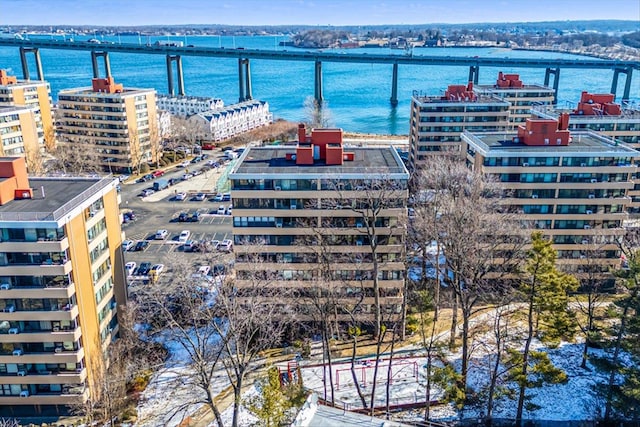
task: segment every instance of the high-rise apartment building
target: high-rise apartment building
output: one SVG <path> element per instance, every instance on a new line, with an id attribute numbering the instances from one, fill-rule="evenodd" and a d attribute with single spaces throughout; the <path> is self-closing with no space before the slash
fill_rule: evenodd
<path id="1" fill-rule="evenodd" d="M 634 186 L 632 179 L 638 167 L 634 163 L 640 157 L 640 153 L 623 144 L 616 144 L 611 139 L 589 131 L 569 131 L 569 116 L 564 114 L 558 119 L 529 119 L 514 132 L 485 132 L 481 133 L 467 132 L 463 133 L 467 164 L 476 171 L 497 177 L 510 195 L 503 200 L 506 211 L 516 214 L 518 220 L 532 231 L 539 230 L 551 237 L 558 252 L 558 263 L 571 268 L 579 274 L 593 268 L 609 278 L 608 268 L 619 263 L 620 254 L 617 245 L 611 242 L 612 238 L 624 233 L 623 222 L 628 216 L 626 209 L 630 202 L 629 192 Z"/>
<path id="2" fill-rule="evenodd" d="M 38 139 L 38 133 L 33 109 L 21 106 L 7 107 L 0 106 L 0 156 L 24 156 L 29 152 L 36 152 L 39 150 Z"/>
<path id="3" fill-rule="evenodd" d="M 591 130 L 629 144 L 635 149 L 640 149 L 640 109 L 630 105 L 622 106 L 614 102 L 615 96 L 611 94 L 592 94 L 583 90 L 580 100 L 575 108 L 558 108 L 557 106 L 543 105 L 533 107 L 532 112 L 534 117 L 549 119 L 556 119 L 562 114 L 570 114 L 569 130 Z"/>
<path id="4" fill-rule="evenodd" d="M 324 287 L 335 291 L 335 297 L 346 307 L 362 296 L 363 300 L 357 309 L 357 318 L 373 319 L 374 279 L 377 280 L 383 311 L 390 316 L 399 314 L 401 309 L 406 228 L 403 221 L 406 217 L 408 173 L 397 152 L 392 147 L 378 148 L 345 148 L 342 144 L 342 129 L 314 129 L 307 137 L 304 125 L 299 125 L 298 146 L 250 148 L 243 153 L 229 175 L 232 185 L 234 250 L 235 256 L 236 284 L 240 289 L 255 278 L 257 264 L 267 284 L 295 291 L 289 303 L 304 313 L 311 288 Z M 337 305 L 341 321 L 350 319 Z M 377 279 L 375 275 L 372 242 L 377 262 Z"/>
<path id="5" fill-rule="evenodd" d="M 509 102 L 509 128 L 514 129 L 531 117 L 531 107 L 539 105 L 549 105 L 554 104 L 555 92 L 553 88 L 534 84 L 524 84 L 520 79 L 518 74 L 504 74 L 500 71 L 498 77 L 494 85 L 478 85 L 473 89 L 479 95 L 493 96 L 503 100 Z"/>
<path id="6" fill-rule="evenodd" d="M 410 147 L 409 164 L 411 169 L 415 169 L 425 162 L 428 157 L 435 155 L 452 154 L 461 155 L 461 133 L 466 130 L 472 131 L 495 130 L 506 129 L 508 123 L 510 103 L 490 95 L 476 94 L 473 89 L 473 83 L 466 85 L 450 85 L 443 96 L 423 96 L 414 91 L 411 103 L 410 128 Z"/>
<path id="7" fill-rule="evenodd" d="M 103 170 L 111 172 L 133 172 L 143 164 L 157 162 L 159 154 L 159 132 L 155 89 L 142 89 L 124 88 L 122 84 L 116 84 L 112 77 L 92 79 L 92 88 L 81 88 L 62 90 L 58 96 L 57 129 L 60 142 L 72 144 L 82 150 L 86 150 Z"/>
<path id="8" fill-rule="evenodd" d="M 45 139 L 52 147 L 55 143 L 54 126 L 52 112 L 52 106 L 49 83 L 45 81 L 19 80 L 14 76 L 9 76 L 5 70 L 0 69 L 0 106 L 23 106 L 32 109 L 34 116 L 37 133 L 38 146 L 42 150 L 45 146 Z"/>
<path id="9" fill-rule="evenodd" d="M 87 399 L 97 374 L 102 368 L 102 354 L 118 332 L 117 304 L 125 304 L 127 299 L 121 249 L 122 236 L 118 205 L 117 180 L 109 178 L 27 178 L 24 158 L 0 158 L 0 416 L 33 416 L 39 414 L 64 414 L 69 404 L 78 404 Z"/>

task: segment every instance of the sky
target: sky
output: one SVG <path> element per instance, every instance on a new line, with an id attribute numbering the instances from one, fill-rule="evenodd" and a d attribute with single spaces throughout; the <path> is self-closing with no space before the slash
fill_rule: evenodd
<path id="1" fill-rule="evenodd" d="M 0 25 L 86 25 L 109 26 L 164 25 L 205 24 L 240 25 L 365 25 L 498 22 L 522 22 L 601 19 L 638 20 L 640 30 L 640 0 L 292 0 L 0 0 Z"/>

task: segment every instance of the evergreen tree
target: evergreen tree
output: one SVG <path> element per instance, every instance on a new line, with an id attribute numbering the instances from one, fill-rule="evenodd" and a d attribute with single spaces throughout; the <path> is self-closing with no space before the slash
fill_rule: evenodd
<path id="1" fill-rule="evenodd" d="M 516 420 L 516 425 L 521 425 L 525 402 L 528 410 L 536 410 L 535 406 L 530 404 L 531 395 L 527 395 L 527 389 L 540 387 L 546 383 L 560 383 L 566 381 L 566 374 L 554 366 L 546 353 L 531 351 L 531 344 L 536 332 L 543 341 L 557 343 L 561 338 L 571 336 L 573 332 L 573 319 L 568 308 L 568 294 L 578 288 L 578 280 L 573 276 L 559 271 L 556 266 L 557 254 L 550 240 L 544 238 L 541 232 L 534 232 L 532 236 L 532 246 L 527 255 L 527 259 L 519 289 L 527 308 L 527 324 L 524 348 L 520 351 L 512 349 L 508 350 L 507 366 L 511 366 L 510 377 L 518 386 L 518 398 Z"/>

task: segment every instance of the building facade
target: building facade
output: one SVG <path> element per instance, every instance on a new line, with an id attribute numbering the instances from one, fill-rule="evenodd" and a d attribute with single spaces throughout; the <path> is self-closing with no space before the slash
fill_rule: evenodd
<path id="1" fill-rule="evenodd" d="M 421 166 L 429 156 L 450 154 L 461 155 L 461 133 L 466 130 L 474 131 L 507 129 L 510 104 L 493 96 L 477 95 L 473 90 L 473 83 L 466 85 L 450 85 L 443 96 L 422 96 L 415 92 L 411 100 L 409 165 L 412 170 Z"/>
<path id="2" fill-rule="evenodd" d="M 24 156 L 29 152 L 33 153 L 39 151 L 38 131 L 36 124 L 34 111 L 30 108 L 24 107 L 6 107 L 0 106 L 0 156 Z"/>
<path id="3" fill-rule="evenodd" d="M 515 133 L 491 132 L 478 133 L 466 132 L 462 136 L 466 146 L 466 162 L 476 171 L 497 177 L 509 195 L 503 201 L 505 211 L 513 213 L 526 229 L 541 231 L 551 238 L 558 253 L 558 263 L 579 274 L 596 271 L 606 277 L 610 277 L 609 266 L 619 266 L 620 254 L 617 245 L 612 242 L 615 237 L 624 233 L 623 222 L 628 217 L 627 208 L 631 201 L 629 194 L 634 185 L 633 177 L 637 169 L 636 161 L 640 158 L 640 153 L 625 145 L 613 143 L 610 139 L 589 131 L 569 131 L 569 117 L 565 113 L 559 120 L 545 119 L 528 119 Z"/>
<path id="4" fill-rule="evenodd" d="M 89 397 L 96 375 L 102 368 L 102 354 L 118 333 L 117 304 L 125 304 L 127 299 L 121 249 L 122 236 L 118 205 L 117 180 L 109 178 L 28 178 L 23 158 L 0 158 L 0 324 L 0 413 L 4 416 L 33 416 L 39 414 L 65 414 L 68 405 L 81 403 Z"/>
<path id="5" fill-rule="evenodd" d="M 398 154 L 393 148 L 343 148 L 341 129 L 314 129 L 308 137 L 303 124 L 299 126 L 298 146 L 250 148 L 243 153 L 229 175 L 232 185 L 234 250 L 235 256 L 236 284 L 241 287 L 255 278 L 257 262 L 268 277 L 262 277 L 268 285 L 292 290 L 292 299 L 286 302 L 299 309 L 304 319 L 313 317 L 308 308 L 310 295 L 318 286 L 333 290 L 333 295 L 345 309 L 361 296 L 363 301 L 354 309 L 356 318 L 371 319 L 373 315 L 374 279 L 378 285 L 383 311 L 389 316 L 400 314 L 404 280 L 405 220 L 408 194 L 407 186 L 409 175 Z M 348 314 L 338 307 L 339 320 L 349 320 Z M 377 277 L 374 273 L 374 255 L 377 262 Z"/>
<path id="6" fill-rule="evenodd" d="M 157 107 L 159 110 L 166 111 L 174 115 L 183 117 L 187 117 L 195 114 L 204 113 L 223 108 L 225 103 L 220 99 L 214 98 L 187 96 L 183 96 L 157 95 Z"/>
<path id="7" fill-rule="evenodd" d="M 554 104 L 555 96 L 555 92 L 552 88 L 540 85 L 532 84 L 524 84 L 520 79 L 518 74 L 504 74 L 500 71 L 495 85 L 478 85 L 473 90 L 479 95 L 493 96 L 503 100 L 509 102 L 509 128 L 513 130 L 526 121 L 526 119 L 532 117 L 531 110 L 533 106 Z"/>
<path id="8" fill-rule="evenodd" d="M 122 84 L 116 84 L 112 77 L 92 79 L 92 87 L 63 90 L 58 94 L 57 130 L 60 141 L 88 151 L 102 170 L 115 173 L 134 173 L 142 164 L 158 162 L 160 136 L 156 106 L 155 90 L 123 88 Z"/>
<path id="9" fill-rule="evenodd" d="M 190 117 L 188 121 L 193 123 L 198 132 L 205 140 L 214 141 L 221 141 L 269 124 L 273 122 L 273 115 L 269 111 L 269 104 L 265 101 L 251 100 L 245 102 L 234 104 L 218 110 L 197 114 Z"/>
<path id="10" fill-rule="evenodd" d="M 0 69 L 0 106 L 22 106 L 32 109 L 34 115 L 35 125 L 37 132 L 38 147 L 43 150 L 46 143 L 51 147 L 55 146 L 55 136 L 49 83 L 45 81 L 19 80 L 13 76 L 9 76 L 6 71 Z"/>

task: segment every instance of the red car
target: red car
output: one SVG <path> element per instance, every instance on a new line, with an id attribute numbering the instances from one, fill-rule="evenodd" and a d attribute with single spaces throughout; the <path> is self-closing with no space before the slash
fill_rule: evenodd
<path id="1" fill-rule="evenodd" d="M 205 150 L 213 150 L 215 148 L 215 144 L 211 143 L 203 143 L 202 145 L 202 149 Z"/>
<path id="2" fill-rule="evenodd" d="M 153 176 L 156 177 L 156 178 L 161 176 L 164 175 L 165 171 L 161 170 L 155 170 L 157 171 L 153 172 Z"/>

